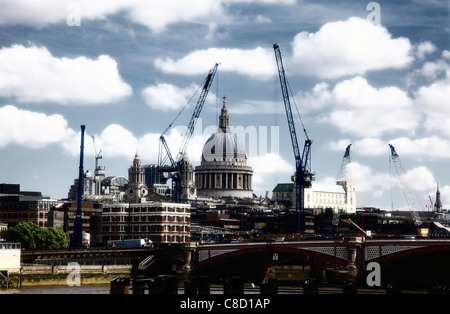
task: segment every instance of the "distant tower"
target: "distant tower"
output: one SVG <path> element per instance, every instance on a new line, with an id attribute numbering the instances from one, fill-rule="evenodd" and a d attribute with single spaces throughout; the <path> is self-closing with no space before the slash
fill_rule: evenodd
<path id="1" fill-rule="evenodd" d="M 197 198 L 197 189 L 194 183 L 194 170 L 187 153 L 185 153 L 182 158 L 183 165 L 182 169 L 181 178 L 181 183 L 182 189 L 181 198 L 183 201 L 187 201 L 194 200 Z"/>
<path id="2" fill-rule="evenodd" d="M 148 189 L 145 183 L 145 168 L 141 165 L 141 161 L 137 151 L 135 157 L 133 161 L 133 165 L 129 168 L 128 173 L 129 173 L 128 180 L 129 181 L 126 190 L 126 197 L 129 202 L 138 203 L 145 202 L 145 198 L 148 193 Z"/>
<path id="3" fill-rule="evenodd" d="M 105 178 L 106 174 L 104 166 L 99 166 L 98 161 L 100 159 L 102 159 L 102 152 L 101 148 L 98 153 L 96 147 L 95 142 L 95 138 L 96 137 L 92 136 L 94 146 L 95 160 L 95 166 L 94 179 L 95 185 L 94 190 L 95 188 L 94 194 L 96 195 L 100 195 L 102 194 L 101 185 L 101 181 Z"/>
<path id="4" fill-rule="evenodd" d="M 437 184 L 436 199 L 434 207 L 435 213 L 442 213 L 442 203 L 440 199 L 439 183 Z"/>

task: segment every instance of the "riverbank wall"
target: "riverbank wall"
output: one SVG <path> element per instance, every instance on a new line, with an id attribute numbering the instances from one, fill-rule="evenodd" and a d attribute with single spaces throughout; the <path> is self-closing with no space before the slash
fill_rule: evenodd
<path id="1" fill-rule="evenodd" d="M 16 278 L 10 277 L 15 287 L 21 287 L 40 286 L 51 285 L 90 285 L 109 284 L 112 279 L 116 277 L 123 276 L 130 277 L 132 265 L 80 265 L 75 263 L 71 263 L 67 265 L 37 265 L 23 266 L 20 273 Z"/>

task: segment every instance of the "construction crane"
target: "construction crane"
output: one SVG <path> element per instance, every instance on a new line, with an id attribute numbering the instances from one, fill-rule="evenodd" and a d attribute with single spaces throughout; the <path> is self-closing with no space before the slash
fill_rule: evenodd
<path id="1" fill-rule="evenodd" d="M 78 181 L 77 198 L 77 208 L 76 213 L 74 218 L 73 233 L 70 239 L 70 247 L 82 247 L 82 232 L 83 228 L 82 211 L 82 205 L 83 185 L 84 179 L 83 181 L 84 173 L 84 145 L 85 129 L 85 125 L 81 125 L 81 139 L 80 150 L 79 173 Z"/>
<path id="2" fill-rule="evenodd" d="M 202 91 L 195 107 L 194 112 L 189 123 L 176 157 L 174 160 L 164 136 L 164 134 L 171 128 L 173 121 L 160 136 L 160 145 L 162 145 L 167 156 L 163 156 L 163 151 L 161 146 L 160 148 L 158 162 L 158 171 L 163 172 L 172 173 L 172 200 L 177 203 L 181 202 L 181 176 L 183 169 L 183 164 L 182 159 L 186 151 L 189 141 L 192 137 L 195 126 L 199 117 L 213 80 L 219 64 L 217 62 L 214 67 L 209 72 L 204 81 Z M 170 165 L 168 166 L 164 165 L 168 158 Z"/>
<path id="3" fill-rule="evenodd" d="M 105 169 L 98 165 L 98 160 L 101 159 L 102 159 L 102 149 L 100 149 L 98 153 L 97 153 L 95 141 L 95 137 L 93 136 L 92 136 L 94 148 L 95 160 L 95 170 L 103 170 Z"/>
<path id="4" fill-rule="evenodd" d="M 342 219 L 340 220 L 356 227 L 357 228 L 366 236 L 367 236 L 367 232 L 364 230 L 350 219 L 351 218 L 346 219 Z"/>
<path id="5" fill-rule="evenodd" d="M 350 149 L 352 145 L 353 144 L 349 144 L 346 148 L 342 161 L 340 169 L 338 174 L 337 181 L 347 181 L 347 177 L 348 165 L 350 162 Z"/>
<path id="6" fill-rule="evenodd" d="M 416 204 L 415 198 L 419 199 L 413 195 L 418 193 L 413 194 L 413 190 L 410 186 L 407 179 L 405 169 L 393 145 L 389 144 L 390 150 L 390 160 L 394 163 L 399 179 L 402 188 L 410 210 L 414 224 L 418 227 L 422 225 L 422 221 L 421 220 L 417 209 Z"/>
<path id="7" fill-rule="evenodd" d="M 340 169 L 337 178 L 337 182 L 340 182 L 347 181 L 347 174 L 348 166 L 350 162 L 350 149 L 352 145 L 353 144 L 349 144 L 346 148 L 342 161 Z M 338 224 L 339 224 L 340 214 L 338 210 L 334 211 L 333 212 L 332 221 L 332 225 L 334 229 L 337 228 Z"/>
<path id="8" fill-rule="evenodd" d="M 302 124 L 306 138 L 302 154 L 300 154 L 300 149 L 298 144 L 295 126 L 291 108 L 288 82 L 286 77 L 279 46 L 276 42 L 273 47 L 277 64 L 279 77 L 289 129 L 296 165 L 296 171 L 293 180 L 295 182 L 296 192 L 296 209 L 299 214 L 299 225 L 298 227 L 299 233 L 303 233 L 304 229 L 304 189 L 311 187 L 312 184 L 313 174 L 311 170 L 311 146 L 312 142 L 309 138 L 303 123 Z"/>

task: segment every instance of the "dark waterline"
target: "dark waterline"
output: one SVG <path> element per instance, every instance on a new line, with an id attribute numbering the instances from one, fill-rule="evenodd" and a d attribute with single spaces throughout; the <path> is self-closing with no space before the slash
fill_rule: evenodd
<path id="1" fill-rule="evenodd" d="M 44 286 L 28 287 L 24 287 L 20 289 L 0 289 L 0 294 L 110 294 L 110 285 L 108 284 L 106 285 L 98 285 L 64 286 Z"/>

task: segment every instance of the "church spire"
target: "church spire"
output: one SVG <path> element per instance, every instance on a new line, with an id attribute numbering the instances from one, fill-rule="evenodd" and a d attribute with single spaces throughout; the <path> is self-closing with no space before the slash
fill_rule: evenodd
<path id="1" fill-rule="evenodd" d="M 221 114 L 219 117 L 219 130 L 220 130 L 225 133 L 230 132 L 229 123 L 229 118 L 226 106 L 226 102 L 225 101 L 226 97 L 224 95 L 223 97 L 223 106 L 221 110 Z"/>
<path id="2" fill-rule="evenodd" d="M 435 213 L 441 213 L 442 211 L 442 203 L 440 199 L 439 182 L 437 184 L 436 199 L 434 207 Z"/>

